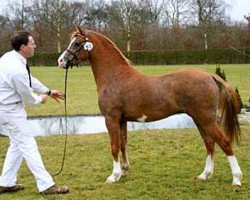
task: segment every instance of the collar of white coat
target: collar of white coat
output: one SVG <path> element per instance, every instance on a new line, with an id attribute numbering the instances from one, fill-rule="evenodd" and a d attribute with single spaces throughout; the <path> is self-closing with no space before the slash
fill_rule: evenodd
<path id="1" fill-rule="evenodd" d="M 27 61 L 28 60 L 24 57 L 18 52 L 14 50 L 12 50 L 12 53 L 16 55 L 14 56 L 18 56 L 17 57 L 24 65 L 26 68 Z"/>

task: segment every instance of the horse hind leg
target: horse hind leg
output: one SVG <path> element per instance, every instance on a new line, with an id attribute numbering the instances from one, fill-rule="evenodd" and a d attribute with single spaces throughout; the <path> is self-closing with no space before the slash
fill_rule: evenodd
<path id="1" fill-rule="evenodd" d="M 123 173 L 123 175 L 126 175 L 128 172 L 130 168 L 130 165 L 127 152 L 127 122 L 122 122 L 121 125 L 120 137 L 121 145 L 121 149 L 123 161 L 124 162 L 122 167 Z"/>
<path id="2" fill-rule="evenodd" d="M 215 143 L 214 139 L 210 137 L 210 136 L 203 133 L 201 129 L 199 129 L 201 135 L 205 144 L 207 150 L 207 154 L 205 166 L 204 170 L 197 178 L 201 180 L 207 180 L 207 179 L 212 177 L 214 169 L 214 161 L 213 157 L 214 153 Z"/>
<path id="3" fill-rule="evenodd" d="M 119 158 L 120 144 L 120 122 L 109 117 L 105 117 L 105 120 L 107 128 L 109 133 L 111 146 L 111 150 L 113 157 L 113 170 L 111 175 L 106 179 L 106 183 L 113 183 L 119 181 L 122 175 L 122 170 Z"/>
<path id="4" fill-rule="evenodd" d="M 211 124 L 204 126 L 202 130 L 203 130 L 204 134 L 208 134 L 210 137 L 214 139 L 214 140 L 220 147 L 226 155 L 228 159 L 231 169 L 233 177 L 232 185 L 239 186 L 241 186 L 242 172 L 239 165 L 237 160 L 233 152 L 231 142 L 229 138 L 221 131 L 216 122 L 212 123 L 209 123 Z"/>

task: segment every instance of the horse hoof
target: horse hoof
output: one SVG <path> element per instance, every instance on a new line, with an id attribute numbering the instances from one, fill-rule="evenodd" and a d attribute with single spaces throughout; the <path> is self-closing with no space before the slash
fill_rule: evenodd
<path id="1" fill-rule="evenodd" d="M 232 186 L 237 189 L 238 188 L 242 187 L 241 186 L 241 183 L 237 184 L 234 184 L 233 182 Z"/>
<path id="2" fill-rule="evenodd" d="M 212 177 L 212 173 L 210 172 L 204 172 L 198 176 L 197 179 L 202 180 L 206 180 Z"/>
<path id="3" fill-rule="evenodd" d="M 241 182 L 239 181 L 234 181 L 232 184 L 233 187 L 241 187 Z"/>
<path id="4" fill-rule="evenodd" d="M 196 179 L 204 181 L 207 180 L 207 177 L 205 176 L 198 175 L 200 176 L 196 177 Z"/>
<path id="5" fill-rule="evenodd" d="M 112 175 L 107 178 L 106 183 L 113 183 L 119 181 L 120 177 L 121 179 L 122 174 L 120 173 L 113 173 Z"/>
<path id="6" fill-rule="evenodd" d="M 108 177 L 105 182 L 106 183 L 110 184 L 114 183 L 114 181 L 109 179 Z"/>
<path id="7" fill-rule="evenodd" d="M 129 170 L 123 170 L 122 172 L 122 176 L 126 176 L 129 172 Z"/>
<path id="8" fill-rule="evenodd" d="M 241 181 L 243 177 L 243 176 L 242 172 L 240 172 L 238 173 L 233 175 L 233 180 L 232 185 L 238 187 L 242 186 L 241 185 Z"/>

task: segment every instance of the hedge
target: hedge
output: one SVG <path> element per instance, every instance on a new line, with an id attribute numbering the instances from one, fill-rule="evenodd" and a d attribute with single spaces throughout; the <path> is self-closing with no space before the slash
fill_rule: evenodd
<path id="1" fill-rule="evenodd" d="M 134 52 L 130 53 L 129 58 L 134 64 L 143 64 L 158 65 L 162 64 L 165 65 L 186 64 L 205 64 L 203 63 L 212 64 L 239 64 L 250 63 L 250 49 L 244 52 L 248 55 L 242 54 L 231 49 L 212 49 L 210 50 L 178 50 L 172 51 L 138 52 Z"/>
<path id="2" fill-rule="evenodd" d="M 245 52 L 248 55 L 245 55 L 232 49 L 211 49 L 207 50 L 183 50 L 161 51 L 150 51 L 130 52 L 129 56 L 127 52 L 123 52 L 127 58 L 128 57 L 131 60 L 133 64 L 144 65 L 164 65 L 197 64 L 205 64 L 203 63 L 212 64 L 241 64 L 250 63 L 250 49 L 246 49 Z M 30 66 L 53 66 L 57 65 L 57 60 L 61 53 L 36 53 L 35 56 L 29 59 Z"/>
<path id="3" fill-rule="evenodd" d="M 58 65 L 57 62 L 58 57 L 59 59 L 60 53 L 35 53 L 35 55 L 31 58 L 29 60 L 29 65 L 32 66 L 56 66 Z"/>

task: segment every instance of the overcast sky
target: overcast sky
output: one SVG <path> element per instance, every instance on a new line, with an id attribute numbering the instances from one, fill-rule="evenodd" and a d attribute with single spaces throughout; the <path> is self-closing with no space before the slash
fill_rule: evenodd
<path id="1" fill-rule="evenodd" d="M 232 19 L 232 20 L 243 21 L 244 19 L 244 15 L 250 15 L 250 0 L 226 0 L 224 1 L 232 7 L 229 9 L 227 14 L 229 14 Z"/>

